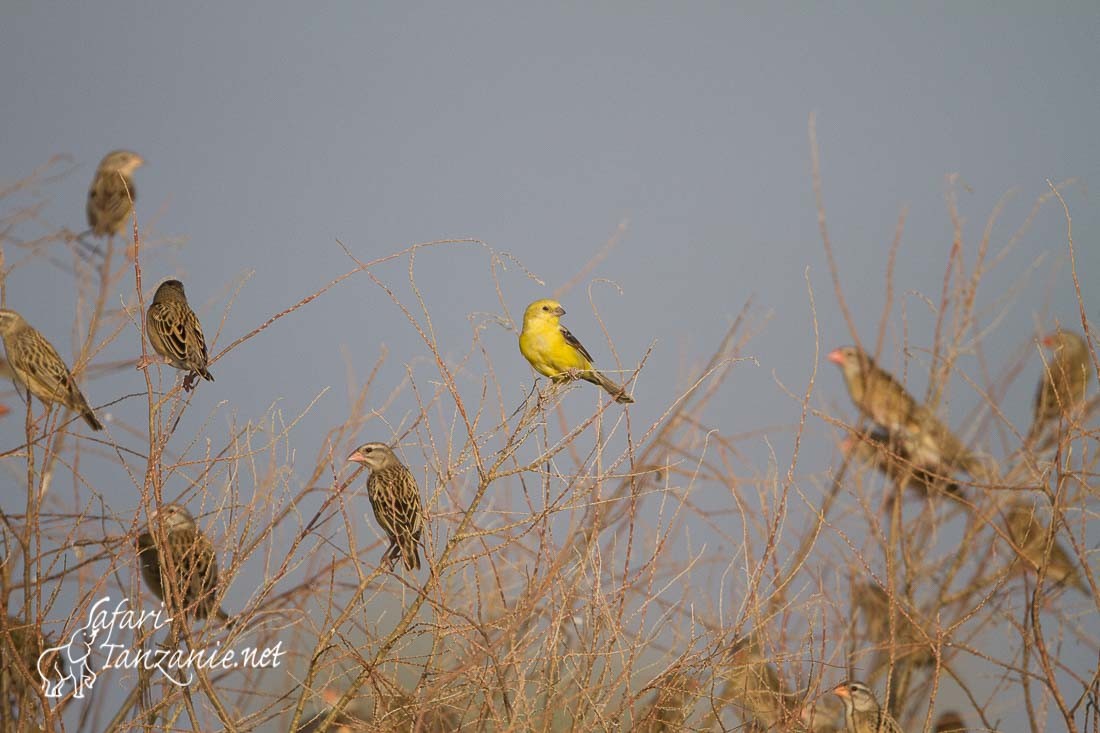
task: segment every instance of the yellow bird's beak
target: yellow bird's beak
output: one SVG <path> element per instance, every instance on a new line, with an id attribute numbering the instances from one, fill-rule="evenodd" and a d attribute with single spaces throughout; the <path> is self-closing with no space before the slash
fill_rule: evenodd
<path id="1" fill-rule="evenodd" d="M 552 312 L 553 315 L 560 317 L 566 313 L 565 309 L 559 305 Z"/>

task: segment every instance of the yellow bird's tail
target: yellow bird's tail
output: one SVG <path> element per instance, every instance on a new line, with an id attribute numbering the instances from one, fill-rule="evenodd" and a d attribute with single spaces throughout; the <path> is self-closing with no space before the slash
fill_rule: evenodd
<path id="1" fill-rule="evenodd" d="M 615 401 L 622 404 L 633 403 L 635 400 L 625 392 L 624 386 L 619 385 L 597 370 L 591 369 L 579 372 L 578 376 L 586 381 L 598 385 L 614 397 Z"/>

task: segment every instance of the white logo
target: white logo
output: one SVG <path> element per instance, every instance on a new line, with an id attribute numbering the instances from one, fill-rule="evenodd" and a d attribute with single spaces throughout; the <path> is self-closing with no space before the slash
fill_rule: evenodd
<path id="1" fill-rule="evenodd" d="M 65 643 L 46 649 L 39 657 L 37 665 L 46 698 L 59 698 L 65 696 L 67 684 L 72 683 L 74 698 L 83 698 L 85 689 L 93 686 L 97 676 L 94 670 L 123 669 L 159 670 L 173 685 L 188 686 L 194 679 L 193 669 L 222 670 L 241 668 L 273 668 L 281 665 L 282 641 L 269 648 L 222 649 L 220 641 L 211 649 L 174 649 L 162 648 L 134 650 L 112 640 L 113 631 L 142 629 L 149 624 L 155 631 L 170 625 L 172 618 L 162 615 L 163 605 L 156 611 L 136 612 L 128 607 L 128 599 L 122 598 L 111 611 L 106 606 L 112 601 L 108 595 L 96 601 L 89 612 L 87 623 L 74 631 Z M 102 664 L 96 665 L 92 655 L 96 652 L 95 657 L 103 656 Z"/>

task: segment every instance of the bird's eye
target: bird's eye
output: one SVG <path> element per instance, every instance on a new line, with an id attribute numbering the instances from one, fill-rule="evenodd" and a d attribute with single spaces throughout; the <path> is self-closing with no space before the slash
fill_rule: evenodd
<path id="1" fill-rule="evenodd" d="M 545 305 L 542 308 L 543 311 L 549 311 L 549 307 Z"/>

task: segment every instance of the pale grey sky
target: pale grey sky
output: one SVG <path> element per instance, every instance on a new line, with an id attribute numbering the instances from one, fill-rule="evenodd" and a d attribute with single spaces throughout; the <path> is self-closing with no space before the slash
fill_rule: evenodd
<path id="1" fill-rule="evenodd" d="M 704 360 L 749 294 L 773 318 L 748 349 L 758 364 L 741 364 L 707 410 L 710 423 L 725 434 L 797 422 L 798 405 L 775 380 L 801 393 L 810 375 L 814 345 L 805 274 L 815 290 L 823 353 L 851 340 L 831 290 L 811 187 L 807 119 L 816 112 L 829 227 L 844 286 L 863 339 L 872 339 L 881 310 L 888 250 L 901 209 L 908 210 L 895 278 L 912 342 L 922 349 L 931 344 L 933 321 L 917 292 L 938 298 L 953 231 L 944 199 L 954 172 L 969 264 L 993 206 L 1011 193 L 993 233 L 994 248 L 1003 247 L 1053 180 L 1080 179 L 1067 189 L 1086 311 L 1100 318 L 1098 233 L 1100 7 L 1094 3 L 832 4 L 477 4 L 55 3 L 11 2 L 0 13 L 0 75 L 4 96 L 0 181 L 21 179 L 56 153 L 72 155 L 74 173 L 38 191 L 49 199 L 41 220 L 82 230 L 86 187 L 101 155 L 119 146 L 137 150 L 148 162 L 136 175 L 139 216 L 151 235 L 183 241 L 145 273 L 149 285 L 172 274 L 181 276 L 210 336 L 237 280 L 254 270 L 231 312 L 215 351 L 350 267 L 337 238 L 364 260 L 432 239 L 471 237 L 516 257 L 547 284 L 543 289 L 512 267 L 501 279 L 511 317 L 562 285 L 626 222 L 620 242 L 589 276 L 613 280 L 623 291 L 598 283 L 592 291 L 624 366 L 633 367 L 652 343 L 652 353 L 634 388 L 636 420 L 651 423 L 684 388 L 685 369 Z M 218 382 L 200 387 L 184 423 L 193 432 L 216 406 L 243 419 L 259 417 L 275 399 L 295 414 L 326 384 L 335 387 L 294 431 L 300 471 L 309 466 L 325 431 L 346 418 L 346 357 L 364 376 L 384 345 L 392 356 L 380 374 L 381 396 L 401 380 L 409 363 L 428 380 L 425 347 L 382 291 L 358 276 L 240 348 L 213 368 Z M 1046 205 L 979 291 L 987 354 L 1004 359 L 1056 320 L 1079 326 L 1078 305 L 1069 284 L 1065 218 L 1057 203 Z M 500 313 L 484 253 L 458 248 L 421 254 L 416 272 L 444 349 L 458 354 L 469 344 L 471 313 Z M 7 306 L 22 312 L 69 356 L 74 297 L 55 288 L 57 272 L 42 266 L 22 269 L 6 283 Z M 533 379 L 507 330 L 490 324 L 482 338 L 517 405 Z M 587 280 L 565 296 L 566 323 L 606 367 L 614 364 L 587 300 Z M 799 474 L 819 476 L 838 461 L 831 434 L 817 422 L 802 449 Z M 1039 365 L 1033 358 L 1004 401 L 1008 418 L 1026 426 Z M 813 403 L 854 416 L 836 369 L 823 361 Z M 144 386 L 128 372 L 90 383 L 86 391 L 94 406 Z M 980 400 L 961 378 L 954 382 L 948 419 L 958 425 Z M 405 263 L 379 267 L 376 274 L 407 292 Z M 135 335 L 126 332 L 105 359 L 134 356 Z M 909 384 L 923 395 L 927 359 L 917 354 Z M 790 455 L 791 432 L 769 436 L 782 466 Z M 0 421 L 0 444 L 19 441 L 21 420 Z M 762 440 L 745 447 L 763 473 L 769 447 Z M 408 395 L 386 415 L 395 420 L 416 407 Z M 888 350 L 901 338 L 901 314 L 896 306 Z M 994 305 L 1013 286 L 1020 290 L 1003 311 Z M 3 507 L 22 510 L 22 498 L 4 494 Z M 115 411 L 140 416 L 144 399 Z M 22 238 L 44 231 L 26 224 Z M 1095 614 L 1083 619 L 1097 635 Z"/>

